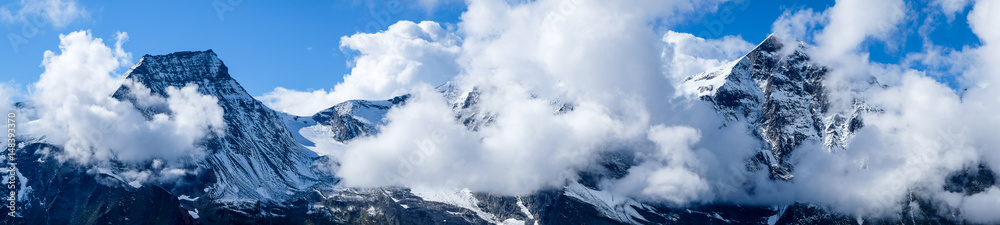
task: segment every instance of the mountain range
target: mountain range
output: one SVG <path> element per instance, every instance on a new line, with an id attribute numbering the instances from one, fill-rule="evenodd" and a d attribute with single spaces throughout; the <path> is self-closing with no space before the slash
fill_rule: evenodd
<path id="1" fill-rule="evenodd" d="M 230 75 L 226 66 L 213 50 L 144 56 L 126 73 L 125 78 L 147 87 L 152 95 L 166 96 L 167 88 L 196 84 L 200 94 L 217 97 L 227 126 L 222 134 L 197 143 L 210 151 L 205 159 L 188 169 L 195 172 L 184 176 L 181 182 L 135 185 L 121 178 L 122 164 L 114 162 L 90 167 L 61 163 L 51 154 L 62 151 L 61 147 L 45 141 L 44 137 L 26 137 L 19 141 L 26 144 L 16 157 L 25 185 L 19 188 L 20 217 L 3 219 L 2 224 L 876 224 L 891 223 L 914 224 L 965 224 L 962 220 L 941 215 L 926 199 L 915 196 L 900 205 L 908 206 L 897 219 L 868 219 L 837 213 L 820 206 L 802 203 L 776 206 L 745 206 L 721 203 L 695 205 L 684 208 L 620 197 L 600 189 L 596 182 L 606 177 L 619 178 L 626 175 L 639 156 L 625 152 L 602 153 L 598 168 L 581 171 L 578 179 L 560 188 L 553 188 L 522 196 L 508 196 L 477 192 L 466 189 L 429 190 L 400 187 L 364 188 L 343 188 L 326 167 L 336 162 L 309 149 L 316 144 L 303 135 L 318 133 L 344 143 L 363 136 L 378 135 L 389 110 L 407 103 L 409 95 L 377 100 L 351 100 L 330 107 L 311 116 L 294 116 L 273 110 L 251 96 Z M 795 168 L 788 156 L 805 141 L 817 141 L 830 151 L 844 151 L 857 131 L 865 125 L 862 115 L 881 111 L 858 98 L 846 109 L 831 107 L 823 81 L 832 68 L 811 64 L 807 43 L 790 46 L 773 36 L 736 61 L 687 78 L 679 89 L 709 103 L 730 124 L 745 124 L 746 132 L 759 140 L 755 156 L 747 160 L 747 170 L 767 170 L 771 179 L 781 182 L 794 182 Z M 448 83 L 437 87 L 455 112 L 455 119 L 473 132 L 490 125 L 498 115 L 479 109 L 481 89 Z M 996 175 L 981 166 L 954 173 L 946 183 L 946 190 L 972 195 L 995 185 Z M 140 105 L 129 85 L 123 85 L 111 97 L 132 104 L 148 119 L 160 113 L 170 114 L 167 108 Z M 31 102 L 17 103 L 21 111 L 31 111 Z M 884 88 L 873 77 L 866 88 Z M 573 111 L 572 104 L 563 104 L 559 111 Z"/>

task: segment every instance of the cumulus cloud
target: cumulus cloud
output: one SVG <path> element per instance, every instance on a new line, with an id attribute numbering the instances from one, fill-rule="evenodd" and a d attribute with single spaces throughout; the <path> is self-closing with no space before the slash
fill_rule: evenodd
<path id="1" fill-rule="evenodd" d="M 709 191 L 709 185 L 696 171 L 703 170 L 702 165 L 697 163 L 699 160 L 691 146 L 700 140 L 701 135 L 696 129 L 689 127 L 667 127 L 660 125 L 651 128 L 648 133 L 649 140 L 655 143 L 657 150 L 647 158 L 656 159 L 649 162 L 630 169 L 627 177 L 617 182 L 616 187 L 628 187 L 637 188 L 642 190 L 615 190 L 626 193 L 636 193 L 648 199 L 660 200 L 678 204 L 682 204 L 699 198 Z"/>
<path id="2" fill-rule="evenodd" d="M 816 29 L 820 25 L 825 23 L 827 19 L 825 12 L 817 12 L 812 9 L 802 9 L 794 11 L 787 10 L 772 24 L 772 34 L 780 38 L 792 40 L 798 40 L 808 42 L 813 41 L 812 31 Z"/>
<path id="3" fill-rule="evenodd" d="M 373 34 L 361 33 L 340 39 L 343 51 L 356 51 L 358 55 L 352 61 L 353 67 L 350 75 L 344 75 L 344 82 L 337 84 L 331 91 L 321 90 L 306 92 L 291 90 L 279 87 L 259 98 L 269 106 L 277 110 L 297 115 L 310 115 L 344 101 L 355 99 L 386 99 L 404 94 L 407 89 L 416 85 L 425 83 L 433 85 L 441 85 L 459 73 L 456 60 L 462 40 L 456 35 L 447 31 L 438 23 L 426 21 L 419 24 L 407 21 L 402 21 L 391 26 L 385 31 Z"/>
<path id="4" fill-rule="evenodd" d="M 969 122 L 977 128 L 976 139 L 984 141 L 977 147 L 987 149 L 1000 145 L 1000 141 L 990 135 L 997 133 L 993 129 L 1000 124 L 1000 115 L 995 113 L 1000 107 L 1000 88 L 996 87 L 1000 84 L 1000 76 L 995 72 L 1000 70 L 1000 32 L 989 28 L 989 24 L 1000 23 L 1000 17 L 994 15 L 1000 12 L 1000 4 L 988 1 L 977 1 L 974 6 L 973 11 L 969 13 L 969 20 L 973 30 L 984 43 L 984 45 L 975 50 L 977 58 L 975 65 L 968 72 L 966 76 L 976 80 L 975 84 L 970 89 L 963 98 L 970 114 L 977 115 L 973 118 L 981 118 L 982 122 L 978 121 Z M 1000 153 L 993 151 L 984 151 L 983 157 L 994 165 L 994 171 L 1000 172 Z"/>
<path id="5" fill-rule="evenodd" d="M 555 114 L 558 107 L 543 99 L 532 99 L 526 92 L 510 93 L 496 97 L 516 99 L 518 101 L 503 101 L 504 109 L 496 112 L 501 115 L 492 126 L 481 128 L 480 132 L 473 132 L 456 120 L 451 105 L 446 103 L 441 94 L 430 88 L 426 87 L 418 90 L 414 100 L 402 107 L 391 111 L 387 117 L 392 122 L 383 128 L 379 135 L 350 142 L 341 158 L 341 168 L 337 175 L 344 178 L 344 184 L 351 186 L 368 186 L 397 185 L 446 188 L 463 187 L 481 191 L 510 194 L 528 194 L 540 188 L 562 186 L 569 179 L 575 176 L 575 170 L 589 163 L 600 145 L 621 137 L 614 131 L 625 129 L 629 126 L 610 117 L 604 108 L 595 104 L 583 102 L 576 106 L 575 110 L 562 114 Z"/>
<path id="6" fill-rule="evenodd" d="M 990 44 L 997 44 L 1000 40 L 1000 31 L 999 31 L 991 26 L 992 23 L 1000 22 L 1000 18 L 993 14 L 1000 10 L 1000 4 L 988 1 L 977 1 L 972 11 L 969 13 L 968 18 L 970 25 L 973 31 L 981 40 Z"/>
<path id="7" fill-rule="evenodd" d="M 720 39 L 705 39 L 686 33 L 681 33 L 668 30 L 662 39 L 665 44 L 664 50 L 661 56 L 664 60 L 664 68 L 668 78 L 675 84 L 679 84 L 684 79 L 691 76 L 725 64 L 741 57 L 751 50 L 755 45 L 748 42 L 739 37 L 731 36 L 727 36 Z"/>
<path id="8" fill-rule="evenodd" d="M 833 58 L 849 53 L 853 53 L 863 41 L 870 37 L 886 39 L 891 31 L 895 31 L 906 15 L 906 6 L 902 0 L 838 0 L 835 5 L 826 12 L 830 20 L 816 37 L 822 56 Z"/>
<path id="9" fill-rule="evenodd" d="M 458 46 L 455 85 L 460 91 L 478 90 L 480 94 L 477 108 L 495 116 L 491 123 L 473 132 L 455 119 L 455 112 L 442 95 L 425 84 L 404 91 L 415 93 L 414 100 L 390 111 L 379 135 L 353 140 L 343 146 L 338 173 L 345 185 L 368 187 L 386 185 L 401 185 L 413 187 L 459 187 L 504 194 L 527 194 L 543 188 L 560 187 L 574 180 L 580 170 L 593 164 L 599 153 L 622 149 L 614 146 L 654 146 L 646 134 L 651 124 L 674 124 L 681 120 L 665 116 L 674 110 L 689 106 L 670 104 L 671 101 L 686 102 L 690 99 L 674 99 L 672 85 L 663 67 L 664 39 L 653 31 L 649 23 L 657 18 L 707 6 L 684 2 L 654 1 L 637 3 L 558 1 L 515 2 L 497 1 L 469 2 L 469 8 L 458 25 L 464 39 Z M 671 41 L 696 43 L 718 48 L 714 50 L 676 47 L 676 51 L 696 60 L 692 55 L 718 60 L 735 58 L 738 51 L 750 48 L 749 44 L 732 36 L 718 40 L 706 40 L 678 33 L 667 37 Z M 651 194 L 662 193 L 671 184 L 660 182 L 649 188 Z M 657 138 L 688 131 L 656 128 Z M 563 103 L 572 105 L 573 110 L 560 112 Z M 687 173 L 687 177 L 698 181 L 700 173 Z M 691 197 L 680 197 L 678 201 L 689 201 Z M 636 147 L 651 152 L 654 148 Z M 701 66 L 706 63 L 684 63 Z"/>
<path id="10" fill-rule="evenodd" d="M 950 17 L 953 17 L 953 15 L 962 11 L 971 3 L 971 0 L 936 0 L 932 1 L 933 5 L 940 7 L 943 12 Z"/>
<path id="11" fill-rule="evenodd" d="M 63 27 L 79 19 L 86 18 L 89 14 L 87 10 L 75 0 L 20 0 L 20 1 L 0 7 L 0 17 L 4 22 L 9 23 L 17 22 L 20 23 L 31 23 L 41 27 L 41 21 L 46 22 L 56 27 Z"/>
<path id="12" fill-rule="evenodd" d="M 29 136 L 44 137 L 45 141 L 62 147 L 63 151 L 56 156 L 59 161 L 98 166 L 112 162 L 122 162 L 128 165 L 146 165 L 158 161 L 163 172 L 184 167 L 203 158 L 207 153 L 196 144 L 210 136 L 221 133 L 225 126 L 222 116 L 222 110 L 215 97 L 199 94 L 196 84 L 180 88 L 170 87 L 166 90 L 167 96 L 152 95 L 148 89 L 115 73 L 130 61 L 130 55 L 122 49 L 122 44 L 128 36 L 123 33 L 117 35 L 114 49 L 106 46 L 101 38 L 94 38 L 89 31 L 79 31 L 60 36 L 60 53 L 47 51 L 42 64 L 44 71 L 38 82 L 34 84 L 34 92 L 28 97 L 36 115 L 32 115 L 32 120 L 23 126 Z M 122 85 L 130 86 L 140 105 L 158 105 L 168 109 L 168 113 L 155 115 L 147 120 L 131 103 L 119 101 L 110 96 Z M 136 179 L 147 180 L 140 170 L 131 176 Z"/>
<path id="13" fill-rule="evenodd" d="M 995 212 L 995 207 L 1000 204 L 1000 190 L 996 187 L 991 187 L 985 193 L 974 195 L 969 197 L 961 203 L 961 207 L 964 218 L 972 222 L 987 224 L 1000 222 L 1000 216 L 997 216 Z"/>

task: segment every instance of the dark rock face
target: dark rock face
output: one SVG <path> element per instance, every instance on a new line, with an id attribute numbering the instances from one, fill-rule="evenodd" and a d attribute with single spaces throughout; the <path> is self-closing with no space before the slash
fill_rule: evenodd
<path id="1" fill-rule="evenodd" d="M 619 179 L 623 178 L 628 174 L 628 170 L 634 165 L 638 164 L 636 157 L 634 152 L 626 151 L 613 151 L 609 152 L 602 152 L 598 158 L 596 166 L 582 170 L 579 174 L 580 179 L 577 181 L 581 184 L 587 187 L 595 190 L 600 189 L 598 185 L 600 181 L 608 179 Z"/>
<path id="2" fill-rule="evenodd" d="M 492 124 L 496 116 L 494 112 L 491 112 L 481 109 L 480 104 L 482 92 L 479 87 L 463 87 L 450 83 L 438 86 L 437 90 L 443 93 L 446 101 L 451 105 L 456 117 L 456 121 L 460 122 L 472 131 L 477 131 L 482 127 Z"/>
<path id="3" fill-rule="evenodd" d="M 20 218 L 13 219 L 4 215 L 0 224 L 199 224 L 180 204 L 177 198 L 161 187 L 144 185 L 140 187 L 133 187 L 113 176 L 68 163 L 61 163 L 50 154 L 62 151 L 57 146 L 41 143 L 30 143 L 18 151 L 16 161 L 21 173 L 27 181 L 27 190 L 18 189 L 17 191 L 26 191 L 28 199 L 19 199 L 18 204 L 21 208 Z"/>
<path id="4" fill-rule="evenodd" d="M 792 150 L 808 138 L 815 137 L 821 132 L 823 122 L 821 116 L 827 110 L 823 90 L 822 78 L 826 73 L 826 69 L 809 66 L 809 57 L 799 50 L 783 60 L 773 57 L 782 46 L 774 38 L 770 38 L 756 50 L 747 55 L 747 59 L 752 63 L 751 78 L 763 84 L 765 97 L 758 129 L 764 139 L 771 144 L 771 150 L 783 167 L 788 165 L 785 159 Z"/>
<path id="5" fill-rule="evenodd" d="M 985 164 L 980 164 L 980 165 L 952 173 L 946 180 L 944 188 L 947 191 L 955 193 L 962 193 L 967 196 L 984 192 L 989 188 L 995 185 L 997 177 L 992 171 L 990 167 Z"/>

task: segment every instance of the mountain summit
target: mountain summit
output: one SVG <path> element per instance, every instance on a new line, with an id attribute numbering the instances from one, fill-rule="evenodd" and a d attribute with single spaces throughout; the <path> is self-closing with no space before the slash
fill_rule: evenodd
<path id="1" fill-rule="evenodd" d="M 823 143 L 828 150 L 845 149 L 855 131 L 864 126 L 860 115 L 873 109 L 860 101 L 848 112 L 829 112 L 829 103 L 823 81 L 831 69 L 812 63 L 809 53 L 811 46 L 794 40 L 792 44 L 785 44 L 778 36 L 771 35 L 746 55 L 733 62 L 715 69 L 687 78 L 682 86 L 682 90 L 689 94 L 694 94 L 706 101 L 711 102 L 715 109 L 729 121 L 738 121 L 745 122 L 749 133 L 764 141 L 755 160 L 767 166 L 772 174 L 772 178 L 789 180 L 793 177 L 792 166 L 788 161 L 788 156 L 805 141 L 817 141 Z"/>

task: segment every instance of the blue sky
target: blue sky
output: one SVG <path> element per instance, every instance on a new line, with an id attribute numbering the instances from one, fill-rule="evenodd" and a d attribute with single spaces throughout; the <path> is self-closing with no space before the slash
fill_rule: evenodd
<path id="1" fill-rule="evenodd" d="M 464 4 L 453 2 L 443 4 L 432 10 L 410 1 L 399 1 L 400 7 L 394 8 L 393 1 L 377 0 L 373 1 L 349 0 L 297 2 L 293 5 L 254 1 L 195 1 L 187 0 L 168 3 L 155 1 L 95 1 L 79 2 L 88 14 L 59 28 L 49 23 L 38 26 L 16 22 L 4 21 L 2 28 L 7 40 L 0 48 L 0 80 L 16 83 L 22 89 L 38 80 L 43 52 L 47 50 L 58 51 L 59 35 L 78 30 L 91 30 L 93 34 L 110 44 L 118 31 L 127 32 L 130 38 L 123 48 L 133 54 L 133 62 L 145 54 L 164 54 L 177 51 L 213 49 L 228 65 L 233 76 L 253 95 L 258 96 L 280 87 L 299 90 L 330 89 L 351 71 L 347 63 L 350 57 L 338 48 L 340 37 L 360 32 L 372 32 L 384 29 L 399 20 L 423 21 L 428 20 L 454 25 L 464 10 Z M 752 43 L 761 42 L 770 32 L 772 22 L 787 10 L 810 8 L 821 11 L 833 5 L 834 1 L 749 1 L 726 3 L 716 12 L 710 12 L 668 27 L 672 30 L 690 33 L 707 38 L 716 38 L 728 35 L 738 35 Z M 905 36 L 891 38 L 889 43 L 874 41 L 866 42 L 873 62 L 896 63 L 908 53 L 922 51 L 921 37 L 915 34 L 919 23 L 909 22 L 904 29 L 914 30 Z M 967 45 L 978 45 L 978 41 L 969 28 L 965 18 L 966 10 L 952 20 L 938 19 L 930 36 L 935 44 L 959 49 Z M 920 15 L 908 15 L 908 21 L 923 21 L 926 16 L 944 16 L 924 13 Z M 9 41 L 10 34 L 20 35 L 25 41 L 16 43 Z M 0 5 L 14 8 L 19 1 L 2 1 Z M 940 80 L 951 81 L 947 76 Z"/>
<path id="2" fill-rule="evenodd" d="M 222 6 L 218 11 L 212 1 L 171 1 L 171 3 L 154 1 L 94 1 L 80 2 L 90 15 L 59 29 L 49 25 L 40 28 L 37 34 L 24 43 L 19 45 L 16 53 L 6 38 L 0 48 L 0 81 L 13 81 L 23 87 L 35 82 L 43 71 L 40 66 L 45 50 L 58 51 L 59 35 L 79 30 L 89 30 L 110 45 L 117 31 L 127 32 L 130 38 L 124 45 L 125 50 L 132 53 L 134 62 L 145 54 L 163 54 L 180 51 L 213 49 L 228 66 L 232 75 L 253 95 L 260 95 L 280 86 L 292 89 L 331 88 L 350 71 L 346 63 L 348 59 L 339 48 L 340 37 L 360 32 L 382 30 L 399 20 L 430 20 L 452 23 L 456 22 L 462 10 L 460 4 L 449 4 L 430 12 L 418 5 L 402 5 L 400 10 L 388 10 L 384 1 L 367 4 L 366 2 L 338 1 L 305 1 L 294 4 L 275 4 L 256 1 L 244 1 L 229 8 Z M 17 23 L 4 23 L 2 34 L 21 34 L 24 25 Z M 387 22 L 369 12 L 369 7 L 379 15 L 389 15 Z M 3 1 L 0 5 L 16 3 L 13 1 Z M 216 2 L 227 4 L 225 0 Z M 399 12 L 387 14 L 381 12 Z"/>

